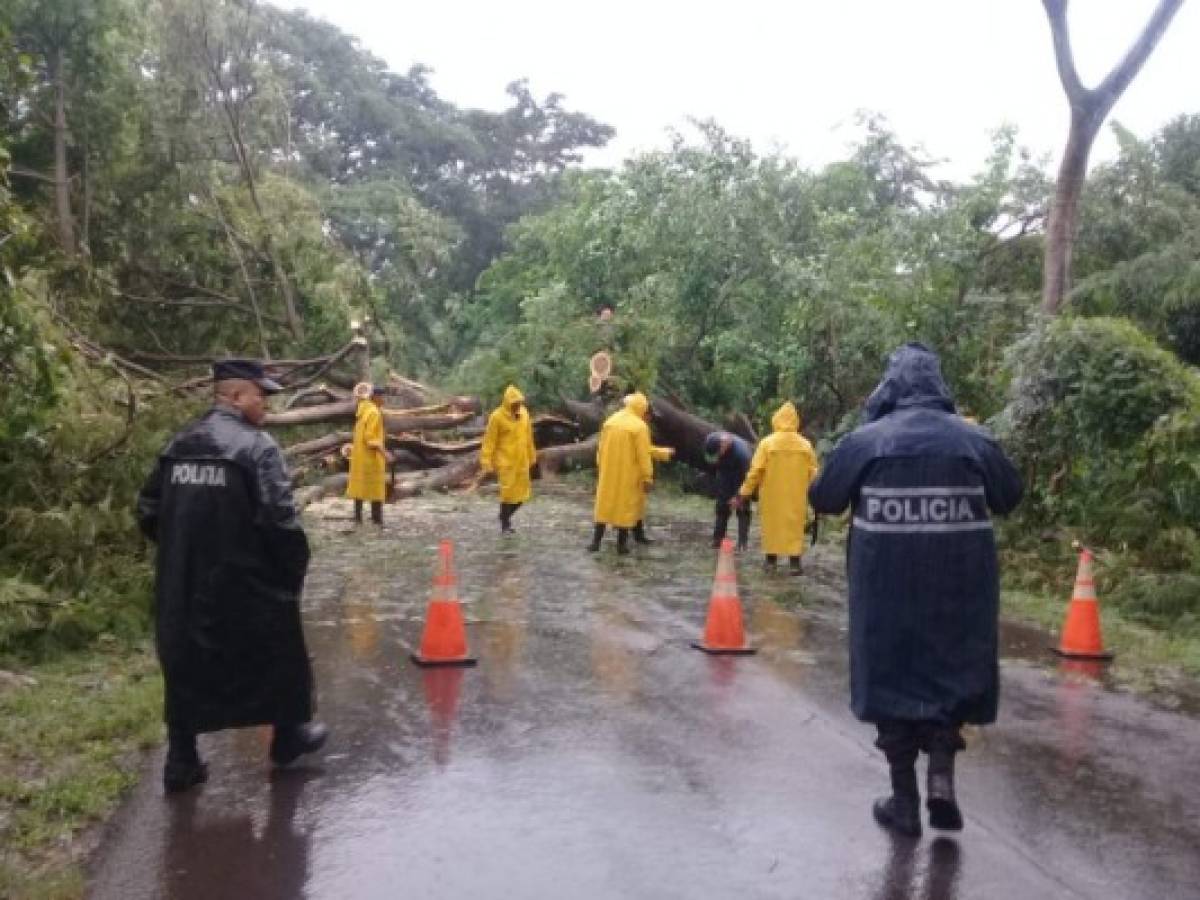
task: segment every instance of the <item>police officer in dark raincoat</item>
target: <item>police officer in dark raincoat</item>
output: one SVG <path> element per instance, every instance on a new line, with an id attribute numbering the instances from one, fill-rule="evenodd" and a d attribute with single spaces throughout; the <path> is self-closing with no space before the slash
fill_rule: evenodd
<path id="1" fill-rule="evenodd" d="M 259 427 L 266 416 L 266 396 L 281 389 L 254 360 L 226 360 L 214 364 L 215 403 L 208 412 L 174 436 L 164 449 L 137 500 L 141 530 L 156 544 L 156 643 L 165 683 L 165 717 L 170 738 L 163 782 L 167 792 L 182 791 L 206 779 L 206 770 L 197 753 L 196 734 L 229 728 L 267 724 L 275 725 L 270 754 L 275 764 L 284 765 L 324 744 L 328 729 L 313 722 L 313 679 L 302 630 L 299 603 L 310 551 L 293 502 L 290 481 L 279 445 Z"/>
<path id="2" fill-rule="evenodd" d="M 707 435 L 704 444 L 704 459 L 715 469 L 715 518 L 712 542 L 713 548 L 719 548 L 726 535 L 730 516 L 735 511 L 733 503 L 748 472 L 753 455 L 753 448 L 746 440 L 729 432 L 719 431 Z M 736 508 L 738 528 L 737 549 L 743 550 L 747 549 L 751 522 L 751 503 L 747 501 Z"/>
<path id="3" fill-rule="evenodd" d="M 1008 514 L 1023 495 L 1019 475 L 989 432 L 959 417 L 942 376 L 938 357 L 922 344 L 909 343 L 892 353 L 883 379 L 868 400 L 864 424 L 839 443 L 808 493 L 817 512 L 833 514 L 853 509 L 848 552 L 852 710 L 860 720 L 877 725 L 879 747 L 889 759 L 893 796 L 876 802 L 874 815 L 882 825 L 913 837 L 921 832 L 915 763 L 920 749 L 929 754 L 927 802 L 932 827 L 953 831 L 963 827 L 952 781 L 954 754 L 965 747 L 959 731 L 963 723 L 986 724 L 995 721 L 998 701 L 998 565 L 991 514 Z"/>

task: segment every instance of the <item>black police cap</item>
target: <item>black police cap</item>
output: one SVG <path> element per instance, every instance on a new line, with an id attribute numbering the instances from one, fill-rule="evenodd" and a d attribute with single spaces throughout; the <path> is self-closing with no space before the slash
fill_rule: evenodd
<path id="1" fill-rule="evenodd" d="M 233 379 L 251 381 L 257 385 L 268 394 L 277 393 L 283 390 L 282 386 L 267 376 L 261 363 L 255 360 L 247 359 L 226 359 L 213 362 L 213 377 L 216 382 Z"/>

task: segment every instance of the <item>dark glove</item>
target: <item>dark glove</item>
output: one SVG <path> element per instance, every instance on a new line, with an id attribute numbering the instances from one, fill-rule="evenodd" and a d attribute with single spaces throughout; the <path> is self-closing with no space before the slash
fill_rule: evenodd
<path id="1" fill-rule="evenodd" d="M 540 462 L 535 462 L 530 468 L 530 476 L 532 480 L 540 480 L 542 473 Z"/>

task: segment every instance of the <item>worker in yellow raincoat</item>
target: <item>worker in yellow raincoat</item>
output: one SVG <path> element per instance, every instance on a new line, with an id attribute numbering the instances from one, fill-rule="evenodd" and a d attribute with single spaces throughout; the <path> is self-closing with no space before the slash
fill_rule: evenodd
<path id="1" fill-rule="evenodd" d="M 800 417 L 793 403 L 787 402 L 773 415 L 772 422 L 774 433 L 759 442 L 735 503 L 744 505 L 757 491 L 760 499 L 760 516 L 762 524 L 762 542 L 767 571 L 775 571 L 779 554 L 790 557 L 791 575 L 803 575 L 801 558 L 804 550 L 805 530 L 808 512 L 807 490 L 819 471 L 818 459 L 809 441 L 799 434 Z"/>
<path id="2" fill-rule="evenodd" d="M 629 551 L 628 541 L 631 530 L 639 543 L 650 543 L 644 533 L 644 518 L 647 494 L 654 482 L 653 461 L 668 461 L 674 453 L 673 449 L 653 447 L 648 423 L 649 402 L 642 393 L 634 393 L 625 398 L 624 408 L 607 418 L 601 430 L 597 455 L 598 480 L 595 499 L 593 539 L 588 549 L 594 552 L 598 551 L 607 526 L 614 526 L 618 532 L 618 552 L 626 555 Z"/>
<path id="3" fill-rule="evenodd" d="M 489 417 L 480 456 L 481 473 L 495 473 L 500 487 L 500 508 L 499 517 L 502 533 L 509 534 L 515 532 L 510 521 L 518 508 L 531 498 L 531 475 L 538 463 L 530 415 L 524 404 L 524 396 L 517 387 L 510 385 L 504 391 L 501 405 L 494 410 Z"/>
<path id="4" fill-rule="evenodd" d="M 358 401 L 350 460 L 350 470 L 346 496 L 354 500 L 355 521 L 361 524 L 364 500 L 370 503 L 372 522 L 382 526 L 382 508 L 386 493 L 385 478 L 387 465 L 392 459 L 386 448 L 384 424 L 381 410 L 384 398 L 383 388 L 364 383 L 355 386 L 354 395 Z"/>

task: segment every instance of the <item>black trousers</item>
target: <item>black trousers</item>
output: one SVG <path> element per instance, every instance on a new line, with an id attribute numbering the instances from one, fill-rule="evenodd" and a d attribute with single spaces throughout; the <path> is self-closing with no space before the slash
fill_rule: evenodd
<path id="1" fill-rule="evenodd" d="M 499 517 L 502 527 L 506 528 L 510 526 L 512 517 L 522 504 L 518 503 L 501 503 L 500 508 Z"/>
<path id="2" fill-rule="evenodd" d="M 910 767 L 915 764 L 919 752 L 923 751 L 932 756 L 950 756 L 966 748 L 961 733 L 961 725 L 943 723 L 931 720 L 888 720 L 877 723 L 878 736 L 875 745 L 885 756 L 892 767 Z"/>
<path id="3" fill-rule="evenodd" d="M 382 517 L 383 503 L 379 501 L 370 501 L 371 515 L 372 522 L 376 524 L 382 524 L 383 519 Z M 356 522 L 363 522 L 363 505 L 364 501 L 355 499 L 354 504 L 354 517 Z"/>
<path id="4" fill-rule="evenodd" d="M 730 518 L 733 513 L 727 500 L 717 499 L 714 510 L 715 514 L 713 537 L 713 542 L 718 543 L 724 539 L 726 535 Z M 748 544 L 752 513 L 750 503 L 746 502 L 742 507 L 737 510 L 738 538 L 738 547 L 744 547 Z"/>

